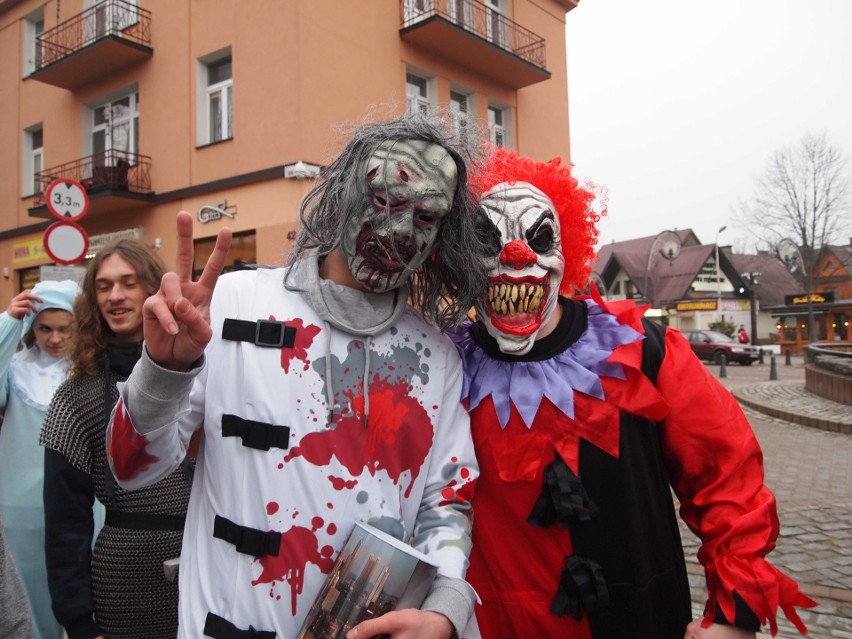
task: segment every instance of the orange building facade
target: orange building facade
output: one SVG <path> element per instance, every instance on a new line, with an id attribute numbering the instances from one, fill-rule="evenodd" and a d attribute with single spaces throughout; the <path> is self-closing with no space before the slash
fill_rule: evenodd
<path id="1" fill-rule="evenodd" d="M 54 262 L 43 246 L 44 232 L 55 219 L 45 201 L 44 189 L 56 178 L 77 181 L 88 194 L 88 211 L 78 222 L 91 242 L 90 253 L 117 236 L 137 236 L 158 249 L 171 268 L 175 249 L 174 214 L 183 208 L 195 216 L 197 262 L 203 260 L 218 230 L 226 223 L 236 234 L 228 262 L 282 263 L 293 243 L 300 201 L 315 182 L 318 169 L 333 158 L 347 138 L 344 127 L 367 119 L 389 119 L 409 109 L 442 108 L 459 128 L 538 159 L 570 156 L 564 20 L 579 0 L 371 0 L 359 3 L 330 0 L 181 0 L 0 0 L 0 256 L 2 300 L 37 281 Z"/>

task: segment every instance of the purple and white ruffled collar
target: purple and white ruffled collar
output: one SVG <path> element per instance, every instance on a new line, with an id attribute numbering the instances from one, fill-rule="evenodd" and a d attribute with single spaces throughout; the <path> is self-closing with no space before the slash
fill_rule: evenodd
<path id="1" fill-rule="evenodd" d="M 557 408 L 570 418 L 574 419 L 574 391 L 604 400 L 601 377 L 610 377 L 623 380 L 626 376 L 621 364 L 607 361 L 617 347 L 645 338 L 642 334 L 620 322 L 591 299 L 585 299 L 588 309 L 588 325 L 580 338 L 563 351 L 549 359 L 541 361 L 506 361 L 494 359 L 476 344 L 469 332 L 470 323 L 466 323 L 450 334 L 458 349 L 463 362 L 464 372 L 462 399 L 469 398 L 469 411 L 473 410 L 491 394 L 501 428 L 505 428 L 511 413 L 511 403 L 515 406 L 528 430 L 532 424 L 543 398 L 547 397 Z"/>

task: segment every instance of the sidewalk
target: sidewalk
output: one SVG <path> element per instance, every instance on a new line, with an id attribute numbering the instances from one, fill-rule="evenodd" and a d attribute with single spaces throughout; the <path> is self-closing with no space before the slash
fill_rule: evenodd
<path id="1" fill-rule="evenodd" d="M 805 390 L 804 362 L 802 356 L 792 356 L 790 365 L 785 364 L 785 358 L 776 358 L 775 368 L 778 379 L 770 381 L 771 363 L 768 356 L 763 365 L 756 364 L 746 367 L 733 364 L 726 366 L 727 377 L 719 380 L 728 388 L 741 404 L 768 415 L 813 428 L 848 434 L 852 434 L 852 406 L 824 399 Z M 708 366 L 719 378 L 720 366 Z"/>

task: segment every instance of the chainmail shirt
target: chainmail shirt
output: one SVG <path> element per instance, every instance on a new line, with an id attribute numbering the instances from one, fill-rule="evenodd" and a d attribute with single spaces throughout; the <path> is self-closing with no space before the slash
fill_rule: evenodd
<path id="1" fill-rule="evenodd" d="M 173 639 L 177 633 L 177 580 L 166 580 L 162 563 L 181 554 L 182 530 L 147 530 L 109 525 L 109 520 L 97 538 L 92 557 L 91 578 L 96 622 L 108 639 Z M 103 372 L 97 375 L 67 381 L 58 389 L 46 417 L 41 437 L 42 444 L 64 456 L 73 467 L 90 475 L 97 498 L 110 512 L 184 516 L 188 504 L 191 480 L 183 468 L 179 468 L 164 479 L 147 488 L 131 491 L 122 490 L 115 482 L 109 470 L 106 452 L 105 429 L 110 410 L 118 398 L 116 383 L 124 378 L 112 372 Z M 109 395 L 109 408 L 104 406 L 107 391 Z"/>

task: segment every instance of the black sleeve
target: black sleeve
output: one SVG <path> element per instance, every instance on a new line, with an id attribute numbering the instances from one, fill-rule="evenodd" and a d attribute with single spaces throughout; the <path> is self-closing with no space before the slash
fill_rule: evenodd
<path id="1" fill-rule="evenodd" d="M 62 454 L 49 448 L 45 448 L 44 504 L 46 533 L 45 538 L 45 548 L 49 590 L 55 617 L 66 629 L 69 639 L 93 639 L 102 634 L 94 620 L 94 607 L 91 583 L 92 544 L 94 531 L 93 505 L 94 501 L 94 489 L 91 476 L 71 465 Z"/>

